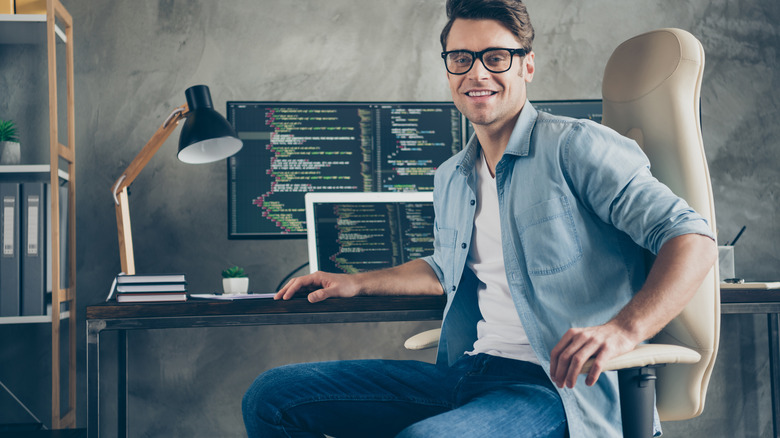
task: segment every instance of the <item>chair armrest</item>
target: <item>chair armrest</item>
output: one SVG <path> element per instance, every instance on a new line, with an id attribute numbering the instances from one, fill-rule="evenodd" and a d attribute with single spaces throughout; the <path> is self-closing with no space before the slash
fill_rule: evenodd
<path id="1" fill-rule="evenodd" d="M 404 347 L 409 350 L 420 350 L 435 347 L 438 345 L 441 329 L 437 328 L 420 333 L 411 337 L 404 342 Z"/>
<path id="2" fill-rule="evenodd" d="M 608 361 L 605 366 L 605 371 L 641 367 L 653 365 L 679 363 L 690 364 L 699 362 L 702 356 L 697 352 L 691 349 L 676 345 L 664 344 L 640 344 L 633 350 L 616 357 Z M 583 365 L 582 374 L 589 373 L 593 360 L 589 360 Z"/>
<path id="3" fill-rule="evenodd" d="M 654 365 L 678 363 L 690 364 L 699 362 L 702 358 L 699 353 L 691 349 L 676 345 L 666 344 L 640 344 L 633 350 L 611 359 L 605 364 L 605 371 L 616 370 Z M 420 333 L 411 337 L 404 342 L 404 347 L 409 350 L 419 350 L 436 347 L 438 344 L 441 330 L 437 328 Z M 581 372 L 584 374 L 589 373 L 593 360 L 588 360 L 584 365 Z"/>

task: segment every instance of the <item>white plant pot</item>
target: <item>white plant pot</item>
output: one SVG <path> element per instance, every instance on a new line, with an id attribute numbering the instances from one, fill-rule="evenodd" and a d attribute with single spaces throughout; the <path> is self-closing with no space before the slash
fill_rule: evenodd
<path id="1" fill-rule="evenodd" d="M 10 165 L 19 164 L 21 161 L 21 154 L 20 143 L 7 141 L 2 141 L 0 144 L 0 164 L 6 165 Z"/>
<path id="2" fill-rule="evenodd" d="M 246 294 L 248 291 L 248 285 L 249 281 L 248 277 L 241 277 L 237 278 L 223 278 L 223 294 Z"/>

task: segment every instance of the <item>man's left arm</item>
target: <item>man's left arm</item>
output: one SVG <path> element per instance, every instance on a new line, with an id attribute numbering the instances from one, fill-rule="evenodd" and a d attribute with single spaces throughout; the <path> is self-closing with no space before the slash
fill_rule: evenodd
<path id="1" fill-rule="evenodd" d="M 560 387 L 573 387 L 586 361 L 593 357 L 594 361 L 586 379 L 586 385 L 593 385 L 603 370 L 606 361 L 633 349 L 641 342 L 652 337 L 677 316 L 692 298 L 717 259 L 717 246 L 710 237 L 697 234 L 685 234 L 668 240 L 661 248 L 643 287 L 625 307 L 612 319 L 603 325 L 583 328 L 573 328 L 567 331 L 551 352 L 550 373 L 553 382 Z"/>

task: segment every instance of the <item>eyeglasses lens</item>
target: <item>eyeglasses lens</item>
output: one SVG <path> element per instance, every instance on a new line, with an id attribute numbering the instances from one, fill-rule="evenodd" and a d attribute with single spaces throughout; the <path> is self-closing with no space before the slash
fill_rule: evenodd
<path id="1" fill-rule="evenodd" d="M 511 67 L 512 55 L 508 50 L 498 49 L 481 53 L 481 60 L 486 69 L 494 73 L 501 73 L 506 71 Z M 463 74 L 467 72 L 472 68 L 474 61 L 474 53 L 463 51 L 456 51 L 448 54 L 446 60 L 446 65 L 449 72 L 453 74 Z"/>

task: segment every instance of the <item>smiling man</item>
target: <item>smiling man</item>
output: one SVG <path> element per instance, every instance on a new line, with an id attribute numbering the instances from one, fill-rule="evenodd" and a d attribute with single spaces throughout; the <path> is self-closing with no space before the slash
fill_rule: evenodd
<path id="1" fill-rule="evenodd" d="M 287 300 L 300 291 L 310 291 L 309 301 L 364 295 L 448 295 L 436 365 L 413 361 L 366 360 L 290 365 L 260 375 L 243 398 L 244 420 L 250 437 L 384 437 L 566 437 L 622 437 L 615 372 L 602 372 L 604 361 L 630 350 L 656 333 L 681 311 L 716 260 L 716 247 L 706 221 L 650 174 L 648 160 L 635 143 L 598 124 L 538 113 L 528 101 L 526 87 L 534 77 L 533 29 L 524 4 L 517 0 L 448 0 L 448 22 L 441 34 L 442 54 L 454 103 L 474 126 L 475 135 L 464 149 L 441 166 L 435 175 L 435 250 L 432 256 L 386 270 L 349 275 L 318 272 L 291 280 L 275 297 Z M 644 264 L 643 247 L 658 255 L 649 274 Z M 586 377 L 579 374 L 587 359 L 595 361 Z"/>

